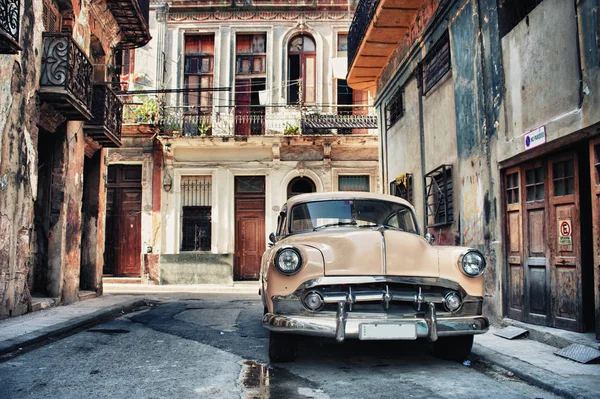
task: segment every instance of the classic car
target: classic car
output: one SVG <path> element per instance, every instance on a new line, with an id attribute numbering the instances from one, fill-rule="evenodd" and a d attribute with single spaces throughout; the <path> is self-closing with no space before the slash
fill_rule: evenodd
<path id="1" fill-rule="evenodd" d="M 393 196 L 360 192 L 330 192 L 298 195 L 289 199 L 280 212 L 276 232 L 270 235 L 271 244 L 262 257 L 260 277 L 260 292 L 264 307 L 263 325 L 270 332 L 269 355 L 271 362 L 293 361 L 296 355 L 297 334 L 335 338 L 339 343 L 347 339 L 372 340 L 414 340 L 422 338 L 430 341 L 434 354 L 445 359 L 462 361 L 470 354 L 474 334 L 486 333 L 490 323 L 483 313 L 483 275 L 486 265 L 484 256 L 477 250 L 465 247 L 433 245 L 431 238 L 420 237 L 414 209 L 407 201 Z"/>

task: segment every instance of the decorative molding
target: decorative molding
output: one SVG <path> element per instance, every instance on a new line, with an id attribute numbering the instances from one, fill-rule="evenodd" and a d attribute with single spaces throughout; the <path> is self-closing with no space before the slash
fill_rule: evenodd
<path id="1" fill-rule="evenodd" d="M 168 22 L 174 23 L 208 21 L 286 21 L 290 22 L 305 21 L 347 21 L 348 17 L 348 12 L 344 11 L 312 11 L 308 12 L 296 11 L 246 11 L 240 12 L 220 11 L 214 12 L 203 12 L 171 13 L 168 14 Z"/>

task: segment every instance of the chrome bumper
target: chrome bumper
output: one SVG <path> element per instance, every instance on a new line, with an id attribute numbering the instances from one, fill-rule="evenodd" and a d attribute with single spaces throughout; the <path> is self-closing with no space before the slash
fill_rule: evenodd
<path id="1" fill-rule="evenodd" d="M 265 314 L 262 320 L 263 326 L 271 331 L 335 338 L 340 342 L 348 338 L 359 338 L 360 324 L 381 323 L 415 324 L 417 338 L 425 338 L 432 342 L 436 341 L 438 337 L 485 333 L 489 327 L 489 320 L 483 316 L 449 317 L 437 318 L 434 304 L 429 302 L 429 308 L 424 317 L 420 318 L 409 318 L 380 314 L 355 314 L 347 312 L 344 303 L 340 302 L 335 316 L 322 314 L 306 315 L 282 315 L 269 313 Z"/>

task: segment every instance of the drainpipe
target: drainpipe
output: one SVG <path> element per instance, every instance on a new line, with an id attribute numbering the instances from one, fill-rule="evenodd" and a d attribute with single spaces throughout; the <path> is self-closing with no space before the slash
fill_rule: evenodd
<path id="1" fill-rule="evenodd" d="M 423 99 L 422 101 L 423 93 L 422 82 L 420 82 L 420 73 L 416 74 L 418 89 L 419 120 L 420 145 L 421 165 L 421 174 L 423 177 L 423 232 L 427 234 L 427 199 L 425 190 L 426 186 L 425 172 L 425 153 L 424 144 L 425 138 L 424 127 L 423 104 Z M 421 66 L 420 63 L 417 67 L 417 70 L 420 71 Z"/>

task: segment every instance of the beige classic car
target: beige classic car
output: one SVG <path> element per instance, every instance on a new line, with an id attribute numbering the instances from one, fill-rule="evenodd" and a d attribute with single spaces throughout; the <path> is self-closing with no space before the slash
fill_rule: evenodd
<path id="1" fill-rule="evenodd" d="M 486 264 L 484 256 L 475 249 L 452 246 L 435 246 L 419 234 L 413 207 L 405 200 L 392 196 L 358 192 L 335 192 L 298 195 L 288 200 L 280 212 L 277 229 L 270 237 L 272 245 L 262 256 L 260 290 L 264 306 L 263 326 L 270 331 L 269 355 L 272 362 L 292 361 L 296 356 L 296 334 L 336 338 L 340 343 L 346 339 L 375 340 L 412 340 L 423 338 L 431 342 L 434 354 L 442 358 L 461 361 L 470 353 L 474 334 L 487 332 L 489 321 L 482 315 L 483 301 L 483 274 Z"/>

